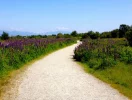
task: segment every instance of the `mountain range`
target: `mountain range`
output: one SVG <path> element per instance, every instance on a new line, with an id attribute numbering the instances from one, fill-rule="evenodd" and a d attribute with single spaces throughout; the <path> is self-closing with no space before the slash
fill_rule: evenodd
<path id="1" fill-rule="evenodd" d="M 6 32 L 10 35 L 8 36 L 14 36 L 19 35 L 23 36 L 36 35 L 49 35 L 61 33 L 65 33 L 70 34 L 72 32 L 68 31 L 54 31 L 50 32 L 38 33 L 32 32 L 28 32 L 24 31 L 26 32 L 22 31 L 6 31 L 4 30 Z M 0 31 L 0 36 L 3 32 L 3 30 L 1 30 Z"/>

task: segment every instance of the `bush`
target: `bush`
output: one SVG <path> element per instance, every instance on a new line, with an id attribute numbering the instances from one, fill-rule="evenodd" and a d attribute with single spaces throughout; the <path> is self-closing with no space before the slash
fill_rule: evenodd
<path id="1" fill-rule="evenodd" d="M 120 52 L 120 61 L 123 61 L 127 63 L 132 63 L 132 48 L 130 47 L 124 47 L 126 48 L 122 48 Z"/>
<path id="2" fill-rule="evenodd" d="M 62 38 L 57 38 L 59 39 L 53 38 L 48 39 L 38 38 L 39 39 L 33 38 L 35 39 L 19 39 L 13 40 L 15 39 L 11 39 L 5 42 L 9 44 L 5 47 L 6 44 L 0 42 L 0 79 L 4 76 L 8 75 L 8 71 L 9 72 L 13 70 L 18 69 L 24 64 L 27 63 L 36 58 L 42 55 L 44 55 L 58 49 L 69 45 L 73 43 L 75 43 L 75 39 L 69 38 L 70 39 L 66 38 L 68 39 Z M 6 71 L 6 75 L 5 73 Z"/>
<path id="3" fill-rule="evenodd" d="M 126 33 L 126 37 L 128 41 L 130 46 L 132 46 L 132 29 Z"/>
<path id="4" fill-rule="evenodd" d="M 62 33 L 58 33 L 57 36 L 57 38 L 63 38 L 63 34 Z"/>
<path id="5" fill-rule="evenodd" d="M 77 37 L 78 34 L 77 31 L 73 31 L 71 34 L 71 36 L 76 37 Z"/>
<path id="6" fill-rule="evenodd" d="M 84 63 L 88 64 L 89 67 L 95 69 L 105 69 L 109 67 L 111 67 L 117 64 L 118 61 L 122 61 L 126 63 L 132 63 L 132 48 L 130 47 L 126 47 L 126 43 L 128 42 L 123 40 L 125 39 L 105 39 L 91 40 L 87 39 L 89 40 L 83 40 L 82 44 L 77 47 L 74 52 L 74 58 L 78 61 L 80 61 Z"/>
<path id="7" fill-rule="evenodd" d="M 1 39 L 4 40 L 10 39 L 9 38 L 9 37 L 8 33 L 4 32 L 3 33 L 1 36 Z"/>
<path id="8" fill-rule="evenodd" d="M 88 66 L 91 68 L 96 69 L 94 70 L 100 69 L 101 63 L 102 65 L 102 60 L 100 59 L 90 59 L 88 63 Z"/>
<path id="9" fill-rule="evenodd" d="M 102 66 L 101 64 L 103 70 L 104 69 L 107 67 L 111 67 L 115 65 L 116 63 L 116 62 L 113 58 L 107 57 L 108 58 L 104 58 L 102 61 Z"/>

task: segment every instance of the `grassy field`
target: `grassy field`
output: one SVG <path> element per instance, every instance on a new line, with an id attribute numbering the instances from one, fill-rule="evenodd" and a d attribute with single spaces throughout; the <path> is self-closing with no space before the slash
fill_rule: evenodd
<path id="1" fill-rule="evenodd" d="M 56 42 L 54 45 L 54 43 L 49 45 L 48 48 L 44 48 L 47 49 L 47 52 L 45 52 L 35 58 L 34 58 L 28 62 L 24 63 L 25 62 L 21 62 L 22 64 L 18 67 L 20 68 L 16 68 L 11 70 L 4 70 L 7 71 L 2 73 L 4 73 L 2 77 L 1 75 L 0 82 L 0 98 L 2 94 L 3 94 L 7 87 L 7 85 L 9 90 L 12 86 L 12 80 L 17 78 L 15 77 L 19 75 L 28 67 L 26 66 L 28 66 L 33 63 L 37 60 L 41 59 L 45 56 L 46 56 L 51 53 L 62 48 L 69 46 L 77 42 L 75 41 L 77 40 L 72 40 L 68 42 L 64 41 L 59 43 L 57 41 L 57 45 Z"/>
<path id="2" fill-rule="evenodd" d="M 89 43 L 87 43 L 88 41 L 86 40 L 82 42 L 84 43 L 77 48 L 76 49 L 74 58 L 80 62 L 78 63 L 84 67 L 85 71 L 93 75 L 103 81 L 109 84 L 113 87 L 119 90 L 119 92 L 125 95 L 131 99 L 132 99 L 132 61 L 132 48 L 128 46 L 126 41 L 124 40 L 126 39 L 113 39 L 111 40 L 105 39 L 101 40 L 89 40 Z"/>
<path id="3" fill-rule="evenodd" d="M 76 40 L 68 39 L 63 39 L 65 38 L 59 39 L 52 39 L 54 38 L 48 39 L 43 39 L 39 38 L 41 39 L 22 39 L 18 40 L 20 39 L 14 40 L 8 40 L 0 43 L 0 58 L 1 56 L 0 61 L 0 79 L 4 78 L 5 77 L 7 76 L 10 71 L 19 69 L 22 66 L 27 63 L 33 60 L 34 59 L 38 58 L 39 56 L 44 55 L 48 53 L 58 49 L 69 45 L 76 42 L 74 41 Z"/>

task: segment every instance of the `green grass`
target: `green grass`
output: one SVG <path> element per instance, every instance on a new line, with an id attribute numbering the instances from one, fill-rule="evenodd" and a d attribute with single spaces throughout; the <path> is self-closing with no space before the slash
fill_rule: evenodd
<path id="1" fill-rule="evenodd" d="M 0 98 L 2 94 L 5 90 L 4 87 L 10 83 L 10 80 L 18 74 L 22 72 L 23 72 L 23 69 L 24 71 L 27 67 L 29 65 L 42 58 L 48 55 L 53 52 L 66 47 L 74 44 L 75 42 L 76 41 L 72 42 L 66 43 L 61 44 L 61 45 L 57 43 L 55 46 L 55 44 L 51 45 L 45 49 L 47 51 L 41 54 L 35 58 L 33 59 L 28 62 L 24 63 L 25 62 L 21 62 L 18 68 L 14 69 L 7 69 L 0 72 Z"/>
<path id="2" fill-rule="evenodd" d="M 75 59 L 81 63 L 84 67 L 85 70 L 95 76 L 101 80 L 110 84 L 111 84 L 111 86 L 119 90 L 119 92 L 125 95 L 131 99 L 132 99 L 132 47 L 129 46 L 127 41 L 123 38 L 117 38 L 113 39 L 101 39 L 91 40 L 89 39 L 83 40 L 83 42 L 80 46 L 75 49 L 74 54 L 74 59 Z"/>
<path id="3" fill-rule="evenodd" d="M 0 52 L 1 59 L 0 57 L 0 80 L 7 76 L 10 72 L 11 71 L 16 70 L 20 68 L 25 64 L 43 55 L 45 55 L 49 53 L 59 49 L 70 45 L 76 42 L 74 41 L 68 41 L 70 42 L 65 41 L 64 42 L 60 42 L 48 44 L 47 46 L 42 48 L 40 47 L 36 49 L 36 47 L 34 50 L 34 47 L 26 46 L 24 50 L 22 51 L 19 50 L 19 51 L 16 50 L 12 51 L 9 49 L 5 49 L 3 53 L 2 49 Z"/>
<path id="4" fill-rule="evenodd" d="M 86 72 L 87 72 L 93 75 L 103 81 L 109 84 L 116 89 L 121 93 L 128 97 L 128 98 L 132 99 L 132 66 L 131 64 L 127 64 L 119 62 L 113 67 L 108 68 L 104 70 L 96 70 L 89 68 L 90 67 L 86 64 L 84 63 L 80 63 L 79 61 L 79 64 L 83 66 Z"/>

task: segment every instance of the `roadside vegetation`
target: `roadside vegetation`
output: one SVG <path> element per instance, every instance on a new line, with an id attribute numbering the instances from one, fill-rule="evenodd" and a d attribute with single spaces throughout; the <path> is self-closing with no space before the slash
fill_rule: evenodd
<path id="1" fill-rule="evenodd" d="M 132 99 L 132 56 L 132 26 L 130 26 L 123 24 L 124 25 L 120 25 L 119 29 L 116 29 L 110 32 L 104 32 L 101 34 L 96 33 L 91 31 L 82 35 L 82 44 L 77 47 L 74 52 L 74 59 L 75 59 L 80 62 L 84 67 L 86 71 L 94 75 L 100 79 L 108 83 L 112 86 L 117 89 L 122 93 Z"/>
<path id="2" fill-rule="evenodd" d="M 72 44 L 76 42 L 76 38 L 72 37 L 64 37 L 64 35 L 60 36 L 43 36 L 39 35 L 35 36 L 29 36 L 25 37 L 23 36 L 19 36 L 9 37 L 8 33 L 4 32 L 3 33 L 1 36 L 0 45 L 0 81 L 3 77 L 4 79 L 11 71 L 16 70 L 20 68 L 27 63 L 43 55 L 45 55 L 58 49 L 61 48 L 65 47 Z"/>
<path id="3" fill-rule="evenodd" d="M 10 84 L 11 79 L 15 77 L 16 73 L 18 74 L 19 73 L 23 70 L 23 67 L 25 70 L 25 65 L 27 65 L 33 62 L 38 59 L 43 57 L 52 52 L 65 47 L 73 44 L 76 43 L 77 37 L 71 36 L 71 34 L 65 34 L 59 33 L 56 35 L 40 35 L 22 36 L 19 35 L 15 36 L 10 36 L 9 33 L 5 32 L 3 32 L 3 33 L 0 37 L 0 98 L 6 89 L 6 87 L 4 86 L 8 85 L 9 82 Z"/>
<path id="4" fill-rule="evenodd" d="M 115 29 L 111 31 L 102 32 L 102 33 L 98 32 L 90 31 L 83 33 L 79 33 L 76 31 L 74 31 L 70 34 L 65 34 L 61 33 L 49 35 L 42 35 L 20 36 L 21 35 L 13 36 L 9 36 L 9 34 L 5 32 L 0 36 L 0 81 L 7 77 L 9 73 L 20 68 L 27 63 L 43 55 L 45 55 L 54 51 L 72 44 L 76 42 L 77 39 L 79 39 L 83 42 L 76 48 L 75 49 L 74 54 L 74 59 L 75 59 L 81 63 L 84 67 L 86 71 L 94 75 L 100 79 L 108 83 L 112 86 L 117 89 L 122 93 L 132 99 L 132 46 L 132 26 L 131 26 L 123 24 L 119 26 L 119 29 Z M 0 82 L 0 86 L 2 86 L 1 84 Z"/>

